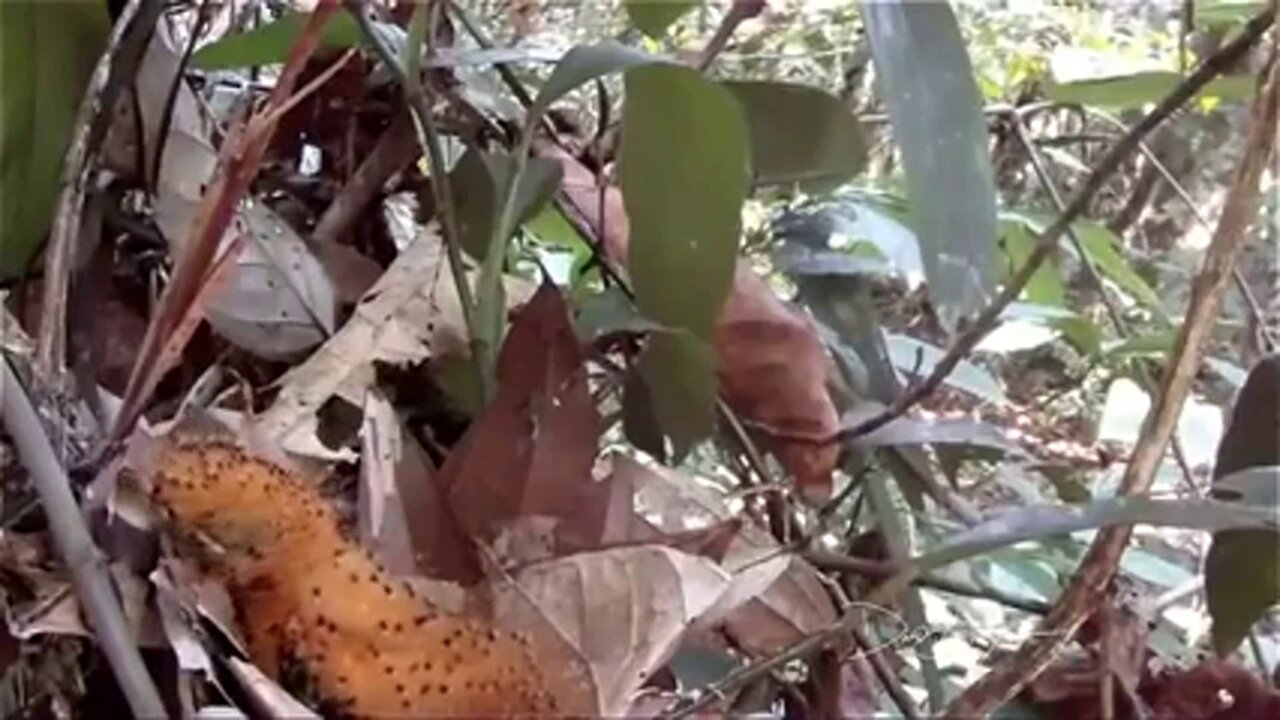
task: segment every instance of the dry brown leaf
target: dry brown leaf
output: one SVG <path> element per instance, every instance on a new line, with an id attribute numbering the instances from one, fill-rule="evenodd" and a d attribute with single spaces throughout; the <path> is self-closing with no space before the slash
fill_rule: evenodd
<path id="1" fill-rule="evenodd" d="M 596 686 L 603 716 L 622 715 L 630 705 L 635 693 L 653 672 L 665 663 L 691 626 L 717 603 L 729 586 L 730 577 L 712 561 L 659 546 L 638 546 L 572 555 L 525 568 L 514 577 L 514 586 L 495 588 L 495 615 L 513 627 L 523 625 L 531 603 L 569 642 L 589 665 Z"/>
<path id="2" fill-rule="evenodd" d="M 828 436 L 838 429 L 838 416 L 825 386 L 832 368 L 816 330 L 808 319 L 786 306 L 746 263 L 741 261 L 715 331 L 721 390 L 728 404 L 744 418 L 777 430 L 811 436 Z M 575 159 L 550 142 L 538 145 L 541 155 L 560 161 L 564 169 L 563 192 L 580 216 L 592 220 L 612 263 L 624 267 L 628 244 L 628 227 L 620 191 L 612 186 L 601 196 L 592 173 Z M 777 440 L 765 435 L 760 442 L 777 456 L 807 498 L 821 501 L 831 493 L 831 479 L 838 453 L 837 445 Z M 601 204 L 606 222 L 599 222 Z"/>
<path id="3" fill-rule="evenodd" d="M 564 537 L 566 545 L 588 546 L 602 535 L 608 501 L 607 487 L 595 482 L 592 472 L 602 423 L 588 388 L 583 352 L 571 324 L 566 303 L 555 285 L 543 284 L 514 319 L 499 356 L 497 397 L 452 451 L 441 473 L 441 484 L 460 523 L 476 539 L 491 543 L 508 523 L 529 515 L 575 520 L 564 528 L 581 534 L 578 539 Z"/>
<path id="4" fill-rule="evenodd" d="M 728 593 L 717 613 L 722 614 L 726 629 L 742 649 L 755 657 L 771 654 L 831 624 L 837 617 L 835 606 L 812 565 L 792 553 L 783 551 L 768 533 L 748 522 L 742 521 L 738 532 L 713 556 L 733 577 L 734 591 Z M 727 505 L 724 497 L 698 484 L 694 479 L 668 468 L 646 466 L 628 458 L 618 457 L 615 461 L 615 473 L 622 473 L 635 490 L 637 513 L 666 538 L 696 528 L 714 528 L 730 520 L 739 520 Z"/>

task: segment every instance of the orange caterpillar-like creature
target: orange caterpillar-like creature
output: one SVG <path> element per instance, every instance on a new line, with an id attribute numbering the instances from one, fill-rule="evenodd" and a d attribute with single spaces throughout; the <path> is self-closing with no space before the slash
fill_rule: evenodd
<path id="1" fill-rule="evenodd" d="M 302 667 L 316 696 L 332 711 L 353 717 L 456 716 L 487 717 L 591 714 L 583 688 L 556 672 L 565 668 L 540 656 L 537 648 L 525 635 L 498 630 L 486 622 L 444 612 L 387 575 L 368 553 L 344 536 L 335 512 L 313 487 L 281 466 L 253 457 L 228 441 L 188 441 L 171 443 L 159 456 L 150 491 L 182 534 L 202 536 L 219 550 L 201 553 L 203 562 L 228 585 L 255 664 L 278 677 L 283 667 Z"/>

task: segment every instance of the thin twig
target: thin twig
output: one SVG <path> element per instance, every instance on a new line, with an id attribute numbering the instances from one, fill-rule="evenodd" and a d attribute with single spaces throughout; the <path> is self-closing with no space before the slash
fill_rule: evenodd
<path id="1" fill-rule="evenodd" d="M 732 36 L 743 22 L 760 14 L 766 5 L 765 0 L 735 0 L 711 38 L 700 54 L 695 66 L 700 71 L 705 72 L 711 65 L 719 54 L 724 50 Z"/>
<path id="2" fill-rule="evenodd" d="M 4 396 L 0 408 L 4 423 L 39 495 L 55 545 L 70 574 L 80 604 L 85 611 L 119 686 L 135 716 L 141 718 L 164 718 L 167 714 L 154 683 L 149 675 L 120 605 L 103 556 L 94 544 L 70 487 L 69 481 L 32 404 L 6 356 L 0 363 L 0 395 Z"/>
<path id="3" fill-rule="evenodd" d="M 1213 237 L 1197 277 L 1193 280 L 1190 304 L 1163 377 L 1161 388 L 1121 481 L 1121 494 L 1129 496 L 1149 489 L 1160 460 L 1172 434 L 1216 320 L 1231 269 L 1243 245 L 1246 230 L 1252 218 L 1259 180 L 1273 154 L 1276 132 L 1278 68 L 1274 55 L 1266 71 L 1267 81 L 1253 102 L 1252 125 L 1245 150 Z M 964 718 L 983 716 L 1010 698 L 1048 666 L 1083 623 L 1111 581 L 1131 535 L 1132 526 L 1119 526 L 1100 530 L 1072 581 L 1035 635 L 1018 650 L 963 692 L 948 709 L 947 717 Z"/>
<path id="4" fill-rule="evenodd" d="M 1127 324 L 1106 287 L 1100 272 L 1075 230 L 1069 227 L 1065 233 L 1079 257 L 1088 277 L 1097 290 L 1101 301 L 1118 337 L 1129 338 L 1131 334 Z M 1009 119 L 1017 139 L 1026 153 L 1036 175 L 1058 212 L 1065 210 L 1065 204 L 1057 186 L 1050 175 L 1037 147 L 1031 140 L 1025 124 L 1018 114 L 1010 114 Z M 1179 439 L 1175 436 L 1171 446 L 1184 483 L 1192 494 L 1198 493 L 1194 477 Z M 1157 389 L 1157 383 L 1145 363 L 1135 360 L 1131 365 L 1135 371 L 1142 389 L 1150 395 Z M 1145 147 L 1145 143 L 1139 142 L 1139 148 Z"/>
<path id="5" fill-rule="evenodd" d="M 411 164 L 416 158 L 417 141 L 410 116 L 403 112 L 397 114 L 370 152 L 343 186 L 321 216 L 311 235 L 312 242 L 319 244 L 336 242 L 349 230 L 361 213 L 381 190 L 388 179 Z"/>
<path id="6" fill-rule="evenodd" d="M 111 122 L 116 101 L 126 81 L 130 80 L 146 46 L 146 42 L 164 7 L 163 0 L 132 0 L 121 15 L 94 70 L 74 120 L 75 132 L 63 163 L 59 194 L 47 249 L 37 350 L 37 372 L 56 390 L 65 362 L 67 296 L 76 240 L 79 235 L 86 194 L 97 164 L 97 156 Z"/>
<path id="7" fill-rule="evenodd" d="M 912 585 L 966 597 L 989 600 L 1005 606 L 1033 614 L 1044 615 L 1050 611 L 1049 603 L 1003 592 L 993 588 L 981 587 L 929 573 L 920 575 L 912 580 Z M 901 570 L 900 566 L 890 562 L 839 554 L 828 551 L 811 550 L 800 553 L 803 558 L 818 568 L 856 574 L 882 580 L 891 577 Z"/>
<path id="8" fill-rule="evenodd" d="M 1213 228 L 1204 215 L 1199 206 L 1179 180 L 1147 143 L 1143 142 L 1139 146 L 1139 150 L 1156 171 L 1165 181 L 1173 192 L 1184 204 L 1200 227 L 1212 233 Z M 1274 347 L 1276 341 L 1265 329 L 1265 321 L 1264 312 L 1258 300 L 1250 288 L 1239 267 L 1232 269 L 1232 280 L 1246 306 L 1255 327 L 1264 328 L 1264 333 L 1269 344 Z M 1094 116 L 1117 127 L 1123 128 L 1123 124 L 1118 120 L 1104 113 L 1092 112 Z"/>

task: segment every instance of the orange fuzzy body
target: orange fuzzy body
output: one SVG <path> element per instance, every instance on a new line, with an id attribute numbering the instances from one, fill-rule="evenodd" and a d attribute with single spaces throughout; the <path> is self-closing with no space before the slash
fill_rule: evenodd
<path id="1" fill-rule="evenodd" d="M 553 692 L 540 669 L 534 647 L 523 636 L 499 630 L 481 621 L 439 611 L 403 584 L 391 579 L 365 551 L 344 537 L 335 512 L 314 489 L 283 468 L 251 456 L 228 442 L 198 442 L 173 444 L 159 459 L 152 492 L 182 532 L 201 534 L 221 547 L 203 559 L 228 585 L 253 659 L 264 671 L 279 676 L 283 663 L 296 662 L 304 669 L 316 694 L 330 707 L 356 717 L 545 715 L 588 712 L 562 692 Z"/>

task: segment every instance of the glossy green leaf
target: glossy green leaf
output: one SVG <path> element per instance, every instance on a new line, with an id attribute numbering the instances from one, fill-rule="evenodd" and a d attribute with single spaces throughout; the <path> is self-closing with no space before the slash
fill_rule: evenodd
<path id="1" fill-rule="evenodd" d="M 974 74 L 952 11 L 947 3 L 877 0 L 863 3 L 862 10 L 875 64 L 910 190 L 912 222 L 920 241 L 931 297 L 947 325 L 979 308 L 990 294 L 994 283 L 991 259 L 997 234 L 993 172 L 987 155 L 987 133 Z"/>
<path id="2" fill-rule="evenodd" d="M 1061 83 L 1049 83 L 1045 91 L 1048 98 L 1059 102 L 1111 108 L 1135 108 L 1162 100 L 1184 80 L 1184 76 L 1174 71 L 1143 71 L 1124 75 L 1094 78 Z M 1196 97 L 1208 97 L 1226 100 L 1244 100 L 1253 96 L 1255 89 L 1255 79 L 1251 76 L 1221 76 L 1207 84 Z"/>
<path id="3" fill-rule="evenodd" d="M 205 70 L 221 70 L 283 63 L 306 23 L 308 14 L 291 12 L 246 32 L 228 35 L 198 50 L 192 57 L 192 66 Z M 321 32 L 320 45 L 327 48 L 348 48 L 359 44 L 361 36 L 355 19 L 345 11 L 332 15 Z"/>
<path id="4" fill-rule="evenodd" d="M 747 132 L 738 105 L 729 92 L 691 69 L 670 65 L 646 65 L 627 71 L 620 159 L 620 182 L 630 227 L 628 263 L 637 306 L 647 318 L 682 333 L 652 334 L 639 363 L 653 402 L 654 411 L 678 458 L 712 430 L 716 392 L 715 356 L 709 345 L 714 324 L 732 282 L 740 231 L 740 211 L 747 192 Z"/>
<path id="5" fill-rule="evenodd" d="M 77 109 L 90 76 L 108 37 L 109 23 L 104 3 L 0 2 L 0 176 L 0 281 L 22 275 L 51 225 L 64 156 L 71 139 Z"/>
<path id="6" fill-rule="evenodd" d="M 641 65 L 668 62 L 664 59 L 612 41 L 586 46 L 576 46 L 567 52 L 557 64 L 551 75 L 542 86 L 530 108 L 527 122 L 531 123 L 547 111 L 555 101 L 582 84 L 600 77 Z"/>
<path id="7" fill-rule="evenodd" d="M 656 39 L 664 35 L 668 27 L 696 5 L 696 0 L 625 0 L 624 5 L 630 22 L 648 36 Z"/>
<path id="8" fill-rule="evenodd" d="M 866 160 L 866 149 L 860 125 L 848 106 L 837 98 L 816 88 L 782 82 L 726 82 L 726 86 L 741 104 L 750 135 L 753 180 L 758 185 L 794 184 L 811 191 L 830 189 L 846 182 L 861 170 Z"/>
<path id="9" fill-rule="evenodd" d="M 1134 299 L 1143 305 L 1163 315 L 1162 305 L 1159 297 L 1144 278 L 1132 269 L 1121 248 L 1118 237 L 1103 225 L 1090 221 L 1074 223 L 1073 228 L 1090 260 L 1102 275 L 1113 282 Z"/>
<path id="10" fill-rule="evenodd" d="M 668 65 L 648 65 L 627 71 L 620 159 L 621 187 L 630 228 L 628 265 L 638 306 L 647 317 L 669 327 L 687 330 L 704 339 L 710 339 L 712 328 L 732 282 L 740 231 L 740 211 L 747 192 L 747 133 L 736 100 L 722 87 L 689 68 Z"/>
<path id="11" fill-rule="evenodd" d="M 651 334 L 637 361 L 637 368 L 647 387 L 653 415 L 662 431 L 670 441 L 672 457 L 677 461 L 681 460 L 696 443 L 709 435 L 714 428 L 717 388 L 715 351 L 707 342 L 687 332 L 662 332 Z"/>
<path id="12" fill-rule="evenodd" d="M 1137 495 L 1104 499 L 1078 505 L 1064 506 L 1057 505 L 1027 506 L 1011 510 L 953 537 L 942 547 L 926 554 L 913 563 L 918 570 L 924 571 L 1021 542 L 1122 524 L 1134 524 L 1216 531 L 1229 530 L 1263 530 L 1274 532 L 1280 521 L 1274 510 L 1250 507 L 1213 500 L 1167 500 Z"/>

